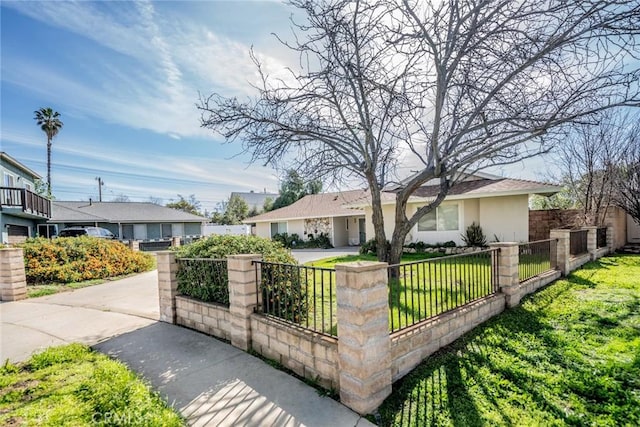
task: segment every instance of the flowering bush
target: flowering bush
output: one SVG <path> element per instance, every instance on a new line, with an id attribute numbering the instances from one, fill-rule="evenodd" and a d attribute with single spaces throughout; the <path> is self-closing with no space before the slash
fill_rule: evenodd
<path id="1" fill-rule="evenodd" d="M 153 266 L 153 259 L 150 255 L 133 251 L 120 242 L 112 241 L 86 236 L 80 237 L 59 238 L 52 240 L 41 238 L 30 239 L 19 245 L 24 251 L 27 284 L 45 283 L 70 283 L 86 280 L 106 278 L 150 270 Z"/>

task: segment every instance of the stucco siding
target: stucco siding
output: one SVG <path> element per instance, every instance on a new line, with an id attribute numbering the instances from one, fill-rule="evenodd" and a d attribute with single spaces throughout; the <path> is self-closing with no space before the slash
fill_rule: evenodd
<path id="1" fill-rule="evenodd" d="M 485 198 L 479 199 L 479 222 L 488 241 L 494 240 L 494 235 L 501 241 L 527 242 L 529 240 L 528 207 L 528 195 L 520 195 L 518 196 L 508 196 Z"/>
<path id="2" fill-rule="evenodd" d="M 287 221 L 287 232 L 289 235 L 296 234 L 301 238 L 306 240 L 306 237 L 304 233 L 305 229 L 304 224 L 304 220 L 289 220 L 291 221 Z"/>
<path id="3" fill-rule="evenodd" d="M 474 222 L 479 224 L 479 199 L 469 199 L 464 201 L 464 225 L 463 232 L 468 227 Z"/>
<path id="4" fill-rule="evenodd" d="M 271 237 L 270 232 L 270 223 L 266 222 L 259 222 L 261 223 L 256 223 L 255 230 L 255 235 L 259 237 L 265 238 L 269 238 Z"/>

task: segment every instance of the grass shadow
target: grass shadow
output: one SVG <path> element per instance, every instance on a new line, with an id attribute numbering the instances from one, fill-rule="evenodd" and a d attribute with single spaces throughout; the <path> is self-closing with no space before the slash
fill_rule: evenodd
<path id="1" fill-rule="evenodd" d="M 615 273 L 607 270 L 616 266 L 616 260 L 605 259 L 599 263 L 604 269 L 590 269 L 572 275 L 524 299 L 522 305 L 490 320 L 424 361 L 411 373 L 394 384 L 394 392 L 380 408 L 381 425 L 426 426 L 435 425 L 602 424 L 635 425 L 640 419 L 639 377 L 640 371 L 640 281 L 636 280 L 635 290 L 617 288 L 615 294 L 605 285 L 599 288 L 604 277 L 616 283 Z M 589 298 L 580 298 L 586 293 Z"/>

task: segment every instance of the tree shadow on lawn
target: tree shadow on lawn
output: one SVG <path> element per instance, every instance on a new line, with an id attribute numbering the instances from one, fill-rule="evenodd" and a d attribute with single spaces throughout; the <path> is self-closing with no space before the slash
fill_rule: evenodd
<path id="1" fill-rule="evenodd" d="M 638 358 L 627 365 L 604 360 L 575 346 L 582 338 L 597 341 L 622 337 L 626 342 L 633 343 L 640 337 L 640 329 L 623 325 L 638 309 L 638 298 L 632 297 L 625 301 L 625 309 L 601 315 L 582 311 L 547 320 L 547 310 L 561 297 L 581 286 L 592 288 L 596 286 L 590 280 L 571 275 L 566 281 L 559 282 L 524 300 L 533 299 L 532 303 L 509 310 L 439 351 L 421 364 L 410 374 L 394 384 L 394 394 L 381 406 L 382 425 L 508 425 L 536 423 L 554 423 L 579 424 L 587 421 L 582 418 L 586 414 L 597 422 L 599 416 L 608 417 L 606 421 L 628 422 L 628 417 L 640 417 L 640 411 L 636 409 L 635 414 L 627 414 L 637 401 L 630 390 L 639 389 L 629 371 L 638 370 Z M 580 317 L 578 324 L 572 323 L 576 315 Z"/>

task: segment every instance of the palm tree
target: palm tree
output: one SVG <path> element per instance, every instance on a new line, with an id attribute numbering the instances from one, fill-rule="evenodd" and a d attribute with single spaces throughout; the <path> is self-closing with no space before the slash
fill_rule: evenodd
<path id="1" fill-rule="evenodd" d="M 57 135 L 63 124 L 59 119 L 60 114 L 54 111 L 50 108 L 41 108 L 38 110 L 34 111 L 35 116 L 34 118 L 37 122 L 37 124 L 47 136 L 47 191 L 49 196 L 51 196 L 51 149 L 52 139 Z"/>

